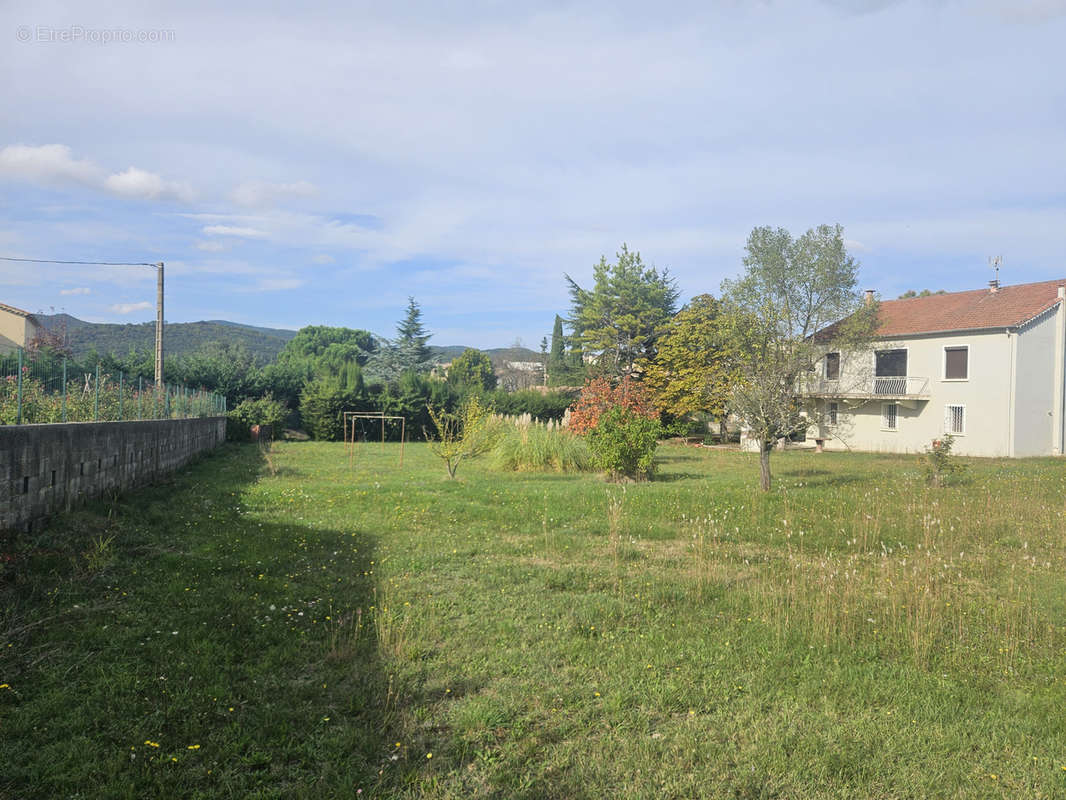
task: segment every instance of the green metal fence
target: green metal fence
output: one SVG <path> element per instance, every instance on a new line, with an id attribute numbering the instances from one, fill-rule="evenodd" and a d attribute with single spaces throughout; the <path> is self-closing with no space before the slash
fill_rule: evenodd
<path id="1" fill-rule="evenodd" d="M 99 365 L 89 368 L 64 358 L 40 358 L 20 349 L 0 357 L 0 424 L 19 424 L 166 419 L 217 416 L 226 414 L 225 396 L 176 384 L 159 383 L 120 373 L 103 373 Z"/>

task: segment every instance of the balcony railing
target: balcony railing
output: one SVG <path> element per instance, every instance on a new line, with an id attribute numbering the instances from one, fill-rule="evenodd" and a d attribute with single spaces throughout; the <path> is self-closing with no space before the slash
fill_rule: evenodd
<path id="1" fill-rule="evenodd" d="M 816 378 L 803 381 L 800 393 L 807 396 L 824 397 L 853 397 L 857 398 L 874 397 L 887 399 L 894 398 L 899 399 L 906 398 L 919 399 L 928 397 L 929 378 L 914 376 L 871 377 L 862 381 L 832 380 Z"/>

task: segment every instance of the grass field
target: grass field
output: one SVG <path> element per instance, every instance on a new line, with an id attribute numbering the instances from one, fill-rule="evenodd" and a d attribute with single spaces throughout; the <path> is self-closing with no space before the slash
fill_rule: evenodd
<path id="1" fill-rule="evenodd" d="M 490 461 L 464 463 L 454 483 L 424 446 L 408 446 L 403 472 L 392 449 L 367 448 L 349 470 L 342 445 L 287 442 L 265 457 L 253 446 L 228 446 L 172 481 L 62 518 L 41 534 L 0 541 L 8 557 L 0 589 L 0 797 L 765 798 L 1066 797 L 1066 462 L 977 460 L 957 486 L 925 488 L 915 458 L 803 453 L 774 454 L 775 492 L 758 493 L 756 457 L 736 452 L 663 446 L 659 479 L 648 484 L 607 485 L 595 476 L 495 472 Z"/>

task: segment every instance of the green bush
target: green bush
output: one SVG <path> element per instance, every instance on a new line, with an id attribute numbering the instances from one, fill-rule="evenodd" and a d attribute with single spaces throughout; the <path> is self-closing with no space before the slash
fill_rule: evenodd
<path id="1" fill-rule="evenodd" d="M 319 378 L 307 383 L 300 395 L 300 414 L 303 428 L 313 439 L 331 441 L 340 439 L 343 434 L 343 411 L 357 409 L 357 399 L 335 379 Z"/>
<path id="2" fill-rule="evenodd" d="M 500 469 L 511 471 L 540 471 L 573 472 L 589 471 L 592 467 L 592 462 L 586 442 L 580 437 L 576 436 L 561 428 L 543 424 L 533 423 L 528 425 L 510 426 L 498 442 L 494 454 L 495 466 Z"/>
<path id="3" fill-rule="evenodd" d="M 284 424 L 288 415 L 288 408 L 281 402 L 274 399 L 272 395 L 268 394 L 260 398 L 243 400 L 227 414 L 227 439 L 233 441 L 246 441 L 250 439 L 250 430 L 253 425 L 273 426 L 276 436 Z"/>
<path id="4" fill-rule="evenodd" d="M 622 407 L 615 406 L 601 414 L 597 423 L 586 436 L 588 446 L 596 466 L 605 471 L 612 480 L 626 479 L 643 480 L 649 479 L 654 471 L 654 457 L 658 439 L 662 431 L 660 423 Z"/>

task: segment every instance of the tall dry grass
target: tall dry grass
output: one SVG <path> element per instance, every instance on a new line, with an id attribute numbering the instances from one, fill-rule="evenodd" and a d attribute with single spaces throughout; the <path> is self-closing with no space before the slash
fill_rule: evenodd
<path id="1" fill-rule="evenodd" d="M 494 449 L 494 462 L 497 468 L 509 471 L 519 471 L 580 472 L 592 469 L 590 456 L 584 440 L 560 426 L 532 421 L 506 426 Z"/>

